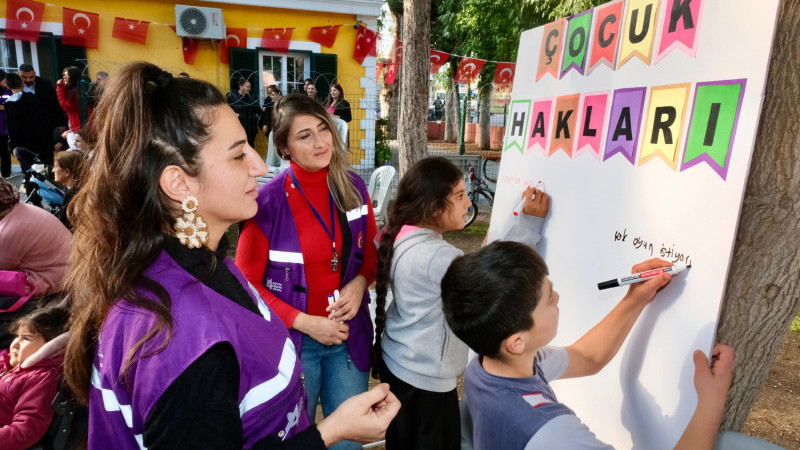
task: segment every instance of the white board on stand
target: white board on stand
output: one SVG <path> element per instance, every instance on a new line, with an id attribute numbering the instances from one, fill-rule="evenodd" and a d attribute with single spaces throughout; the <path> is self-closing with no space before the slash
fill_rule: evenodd
<path id="1" fill-rule="evenodd" d="M 597 283 L 630 273 L 633 264 L 655 257 L 692 264 L 690 271 L 677 275 L 645 310 L 615 359 L 599 375 L 553 383 L 560 401 L 571 407 L 601 440 L 620 449 L 665 449 L 674 447 L 696 407 L 697 398 L 693 383 L 692 350 L 712 348 L 762 103 L 779 1 L 713 0 L 619 0 L 562 21 L 522 33 L 489 238 L 494 239 L 510 226 L 511 212 L 525 186 L 543 182 L 552 202 L 540 249 L 549 267 L 554 287 L 561 294 L 559 334 L 553 344 L 565 346 L 575 341 L 606 315 L 626 293 L 625 287 L 598 291 Z M 609 64 L 591 61 L 601 20 L 617 11 L 620 15 L 603 29 L 606 43 L 617 22 L 617 43 Z M 649 35 L 634 45 L 628 28 L 635 10 L 638 22 L 632 35 L 641 34 L 648 4 L 651 18 Z M 580 24 L 584 24 L 585 58 L 562 73 L 562 65 L 581 45 Z M 688 32 L 682 16 L 672 32 L 669 27 L 672 11 L 681 12 L 680 7 L 690 8 L 692 30 Z M 551 53 L 556 73 L 543 71 L 547 66 L 545 51 Z M 554 27 L 558 33 L 547 42 Z"/>

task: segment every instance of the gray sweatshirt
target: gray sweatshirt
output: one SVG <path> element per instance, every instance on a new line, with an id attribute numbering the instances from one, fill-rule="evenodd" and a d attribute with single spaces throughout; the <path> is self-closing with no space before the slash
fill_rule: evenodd
<path id="1" fill-rule="evenodd" d="M 448 327 L 442 310 L 441 281 L 451 262 L 463 252 L 445 241 L 439 233 L 426 228 L 419 228 L 395 240 L 391 272 L 393 300 L 387 309 L 385 330 L 382 340 L 383 358 L 390 371 L 403 381 L 417 388 L 434 392 L 448 392 L 456 387 L 456 378 L 464 371 L 467 361 L 468 347 L 456 337 Z M 507 232 L 505 238 L 527 244 L 533 247 L 540 241 L 543 218 L 521 215 L 519 223 Z"/>

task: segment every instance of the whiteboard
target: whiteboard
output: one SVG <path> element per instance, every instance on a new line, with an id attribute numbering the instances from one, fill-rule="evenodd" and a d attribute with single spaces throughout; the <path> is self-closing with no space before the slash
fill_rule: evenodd
<path id="1" fill-rule="evenodd" d="M 670 285 L 647 307 L 614 360 L 596 376 L 552 383 L 560 401 L 572 408 L 600 439 L 620 449 L 671 449 L 685 428 L 698 402 L 693 384 L 692 350 L 699 348 L 708 353 L 712 349 L 763 97 L 779 0 L 753 2 L 742 0 L 693 0 L 699 9 L 693 48 L 678 48 L 659 54 L 667 15 L 676 0 L 625 0 L 604 5 L 588 12 L 592 18 L 584 66 L 562 72 L 540 74 L 545 26 L 522 33 L 490 231 L 490 241 L 501 235 L 512 223 L 512 210 L 524 187 L 542 180 L 552 203 L 539 248 L 549 267 L 554 288 L 561 294 L 559 331 L 554 345 L 570 345 L 604 317 L 626 293 L 626 287 L 599 291 L 596 283 L 630 273 L 632 264 L 655 257 L 693 264 L 689 271 L 674 277 Z M 704 156 L 686 162 L 691 120 L 703 114 L 693 109 L 699 92 L 707 96 L 705 86 L 728 80 L 741 80 L 738 110 L 722 167 Z M 619 45 L 611 63 L 588 68 L 596 18 L 603 8 L 615 6 L 622 11 L 623 29 L 632 9 L 648 6 L 659 12 L 652 24 L 656 28 L 648 64 Z M 642 111 L 631 127 L 640 129 L 632 155 L 608 146 L 615 92 L 632 88 L 642 88 Z M 675 103 L 681 125 L 673 130 L 672 148 L 651 149 L 653 130 L 643 128 L 654 116 L 648 105 L 659 100 Z M 572 118 L 573 143 L 553 150 L 556 105 L 580 104 Z M 605 122 L 595 137 L 578 137 L 587 100 L 601 110 L 603 96 L 595 98 L 589 94 L 607 94 L 605 112 L 594 117 Z M 546 127 L 549 136 L 532 136 L 535 109 L 551 115 Z M 562 35 L 569 38 L 570 19 L 563 21 Z M 523 129 L 514 126 L 524 112 L 526 118 Z M 693 139 L 704 141 L 698 124 Z M 561 63 L 568 49 L 562 44 Z M 589 140 L 600 144 L 579 146 Z"/>

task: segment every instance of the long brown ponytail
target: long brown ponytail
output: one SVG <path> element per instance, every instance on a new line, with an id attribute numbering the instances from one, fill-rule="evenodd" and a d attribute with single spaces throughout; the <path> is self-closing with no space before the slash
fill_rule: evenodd
<path id="1" fill-rule="evenodd" d="M 94 113 L 90 146 L 94 151 L 85 185 L 69 206 L 74 230 L 73 246 L 65 284 L 74 305 L 70 325 L 71 333 L 65 356 L 65 377 L 76 396 L 84 402 L 88 401 L 90 379 L 97 338 L 109 310 L 120 299 L 154 313 L 157 317 L 156 325 L 134 348 L 128 356 L 123 372 L 127 372 L 135 354 L 147 340 L 156 336 L 163 337 L 161 349 L 168 343 L 172 330 L 171 301 L 163 287 L 142 275 L 163 248 L 165 235 L 170 233 L 178 208 L 159 188 L 159 177 L 167 165 L 178 165 L 189 175 L 198 176 L 201 166 L 200 149 L 211 137 L 207 132 L 214 117 L 213 108 L 225 104 L 225 99 L 213 85 L 196 79 L 176 78 L 151 63 L 139 62 L 128 65 L 112 78 Z M 150 291 L 158 300 L 144 297 L 138 289 Z"/>
<path id="2" fill-rule="evenodd" d="M 448 198 L 453 189 L 463 177 L 461 170 L 444 157 L 431 157 L 418 162 L 409 169 L 400 182 L 396 198 L 388 211 L 387 225 L 380 237 L 378 252 L 378 270 L 376 278 L 376 294 L 375 341 L 372 351 L 372 377 L 379 378 L 382 364 L 382 352 L 381 345 L 382 335 L 385 328 L 385 308 L 387 292 L 391 281 L 390 274 L 394 252 L 394 242 L 403 225 L 428 225 L 435 224 L 441 215 L 449 207 Z"/>

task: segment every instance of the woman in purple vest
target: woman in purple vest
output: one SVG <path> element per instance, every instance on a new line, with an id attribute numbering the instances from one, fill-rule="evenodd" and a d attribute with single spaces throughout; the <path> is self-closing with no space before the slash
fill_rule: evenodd
<path id="1" fill-rule="evenodd" d="M 314 422 L 317 403 L 321 399 L 323 416 L 327 417 L 345 400 L 367 390 L 373 330 L 368 307 L 369 297 L 366 287 L 375 280 L 377 253 L 374 244 L 376 226 L 372 206 L 363 180 L 349 169 L 347 150 L 329 115 L 320 103 L 302 94 L 291 94 L 277 100 L 273 109 L 273 137 L 278 154 L 291 161 L 290 168 L 259 189 L 257 215 L 243 225 L 237 249 L 236 264 L 289 329 L 295 346 L 300 354 L 308 400 L 307 409 L 310 421 Z M 347 442 L 336 445 L 336 450 L 361 449 L 359 443 Z"/>
<path id="2" fill-rule="evenodd" d="M 386 385 L 354 398 L 317 426 L 309 426 L 299 359 L 286 328 L 227 257 L 226 229 L 256 214 L 257 178 L 268 169 L 247 141 L 247 135 L 221 93 L 209 82 L 176 77 L 147 62 L 127 65 L 108 86 L 115 95 L 102 97 L 96 113 L 93 169 L 71 205 L 76 240 L 66 283 L 74 305 L 70 339 L 65 360 L 65 376 L 78 398 L 89 404 L 89 449 L 184 448 L 324 448 L 344 439 L 368 441 L 380 437 L 399 407 Z"/>

